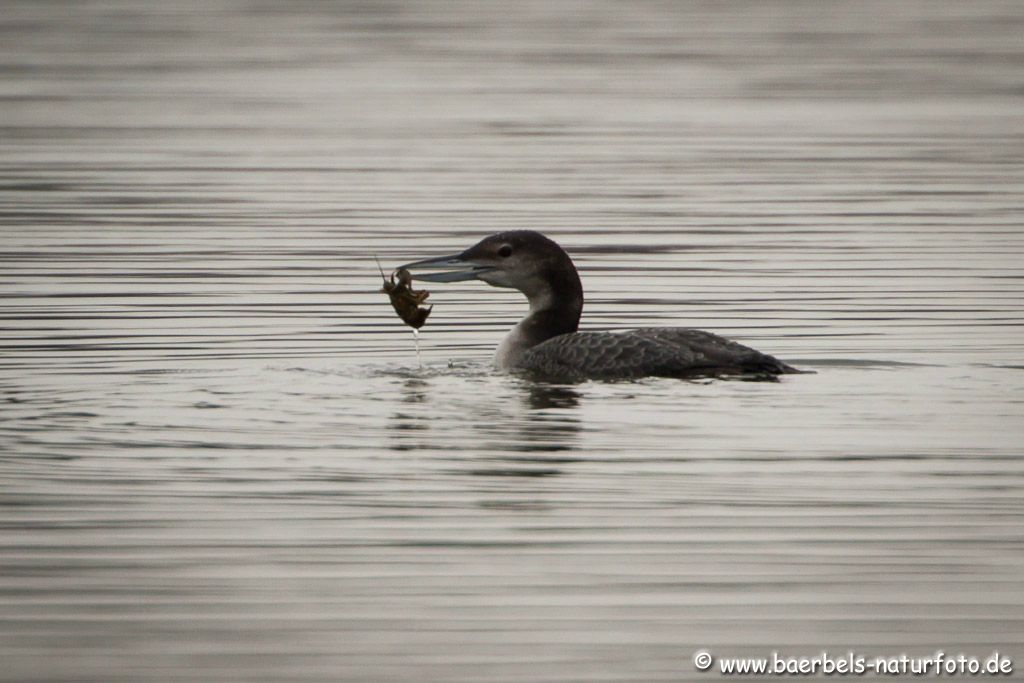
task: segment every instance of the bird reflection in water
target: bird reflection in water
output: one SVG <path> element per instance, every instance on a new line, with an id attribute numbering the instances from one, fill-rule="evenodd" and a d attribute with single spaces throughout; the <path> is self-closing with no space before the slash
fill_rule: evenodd
<path id="1" fill-rule="evenodd" d="M 409 451 L 421 448 L 420 444 L 410 442 L 408 432 L 421 433 L 429 429 L 430 417 L 429 413 L 419 408 L 420 405 L 429 405 L 430 393 L 430 384 L 425 378 L 411 377 L 404 381 L 400 402 L 407 407 L 393 413 L 387 427 L 398 433 L 391 446 L 392 451 Z"/>
<path id="2" fill-rule="evenodd" d="M 581 396 L 579 392 L 570 386 L 523 381 L 522 385 L 523 393 L 523 402 L 529 410 L 528 417 L 524 421 L 521 441 L 510 444 L 510 450 L 535 453 L 572 451 L 576 448 L 576 438 L 582 428 L 579 417 L 574 412 L 579 406 Z M 580 458 L 565 459 L 561 457 L 558 462 L 572 462 Z M 552 410 L 567 411 L 554 414 L 547 412 Z"/>
<path id="3" fill-rule="evenodd" d="M 534 410 L 577 408 L 581 397 L 579 392 L 569 385 L 558 385 L 535 382 L 524 382 L 526 390 L 526 400 L 530 408 Z"/>
<path id="4" fill-rule="evenodd" d="M 491 400 L 466 402 L 457 406 L 463 431 L 459 438 L 431 433 L 432 422 L 436 417 L 433 406 L 447 405 L 449 409 L 457 399 L 422 377 L 410 377 L 403 382 L 400 400 L 388 423 L 395 436 L 391 448 L 397 451 L 426 450 L 470 451 L 476 460 L 519 462 L 574 462 L 580 458 L 546 457 L 541 454 L 575 450 L 582 427 L 577 411 L 581 398 L 580 392 L 570 386 L 541 383 L 525 380 L 500 379 L 500 391 L 493 392 Z M 523 453 L 535 454 L 526 458 Z"/>

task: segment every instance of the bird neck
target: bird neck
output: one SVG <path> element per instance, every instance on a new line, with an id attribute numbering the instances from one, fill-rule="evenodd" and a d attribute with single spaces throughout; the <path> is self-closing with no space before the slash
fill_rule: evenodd
<path id="1" fill-rule="evenodd" d="M 544 279 L 544 285 L 530 292 L 526 292 L 530 306 L 529 312 L 507 335 L 497 350 L 494 363 L 500 368 L 512 367 L 523 354 L 531 348 L 553 337 L 577 331 L 582 312 L 584 298 L 581 284 L 576 269 L 570 266 L 571 270 L 563 270 Z"/>
<path id="2" fill-rule="evenodd" d="M 582 312 L 584 298 L 581 282 L 575 267 L 566 254 L 565 260 L 543 273 L 543 276 L 532 281 L 536 284 L 532 291 L 524 291 L 528 299 L 530 307 L 529 314 L 516 326 L 521 328 L 533 346 L 555 336 L 577 331 Z"/>

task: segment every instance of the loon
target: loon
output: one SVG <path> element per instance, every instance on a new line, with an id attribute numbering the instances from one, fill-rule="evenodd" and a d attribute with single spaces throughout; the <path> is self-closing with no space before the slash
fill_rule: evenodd
<path id="1" fill-rule="evenodd" d="M 775 358 L 707 331 L 681 328 L 644 328 L 615 333 L 577 331 L 584 303 L 582 284 L 572 259 L 557 243 L 536 231 L 520 230 L 492 234 L 459 254 L 421 260 L 403 265 L 416 280 L 443 283 L 477 279 L 496 287 L 517 289 L 527 297 L 530 311 L 506 336 L 495 353 L 496 368 L 554 382 L 575 382 L 587 380 L 632 380 L 652 376 L 682 378 L 737 376 L 767 378 L 799 371 Z M 448 269 L 441 272 L 417 273 L 418 269 Z"/>

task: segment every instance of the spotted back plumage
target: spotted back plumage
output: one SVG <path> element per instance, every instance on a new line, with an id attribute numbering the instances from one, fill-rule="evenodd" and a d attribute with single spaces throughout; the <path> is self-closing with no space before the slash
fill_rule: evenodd
<path id="1" fill-rule="evenodd" d="M 717 376 L 771 376 L 798 371 L 773 357 L 709 332 L 682 328 L 646 328 L 619 333 L 591 332 L 563 334 L 544 341 L 525 352 L 515 365 L 515 370 L 544 380 L 574 382 L 588 379 L 611 380 L 625 380 L 651 376 L 686 378 Z"/>

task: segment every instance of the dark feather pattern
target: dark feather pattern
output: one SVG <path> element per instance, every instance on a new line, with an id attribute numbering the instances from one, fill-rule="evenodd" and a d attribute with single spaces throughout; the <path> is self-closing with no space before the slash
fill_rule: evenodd
<path id="1" fill-rule="evenodd" d="M 515 364 L 515 370 L 539 379 L 562 382 L 575 382 L 589 379 L 606 380 L 627 380 L 650 376 L 689 378 L 717 376 L 774 376 L 798 371 L 773 357 L 706 331 L 681 328 L 646 328 L 618 333 L 600 332 L 581 332 L 558 335 L 527 350 Z"/>

